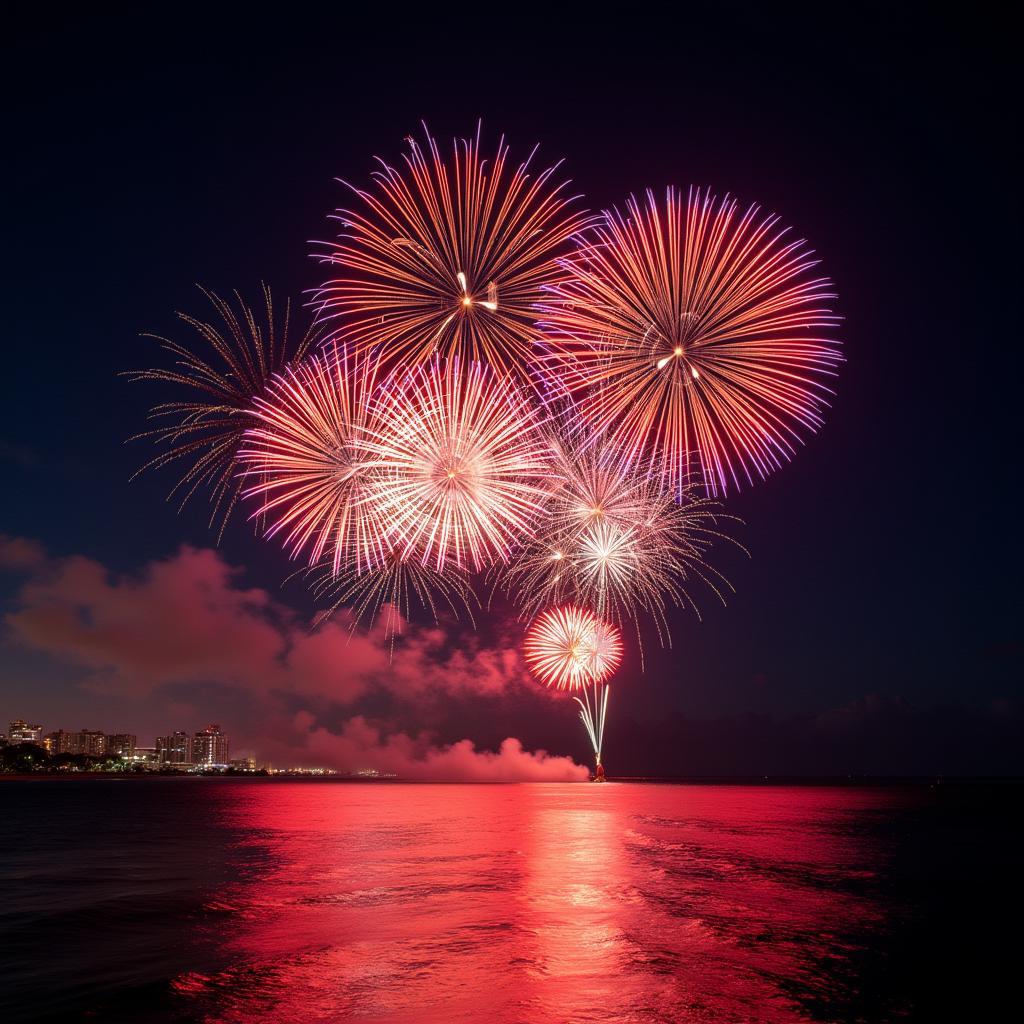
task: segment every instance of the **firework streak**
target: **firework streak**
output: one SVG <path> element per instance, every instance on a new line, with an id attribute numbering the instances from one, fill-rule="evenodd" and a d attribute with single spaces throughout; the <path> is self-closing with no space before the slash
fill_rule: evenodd
<path id="1" fill-rule="evenodd" d="M 234 292 L 236 306 L 211 291 L 200 288 L 221 320 L 218 326 L 180 312 L 178 316 L 210 350 L 203 355 L 184 344 L 156 335 L 149 335 L 176 359 L 173 369 L 154 368 L 125 374 L 131 379 L 168 384 L 180 390 L 181 398 L 154 406 L 150 415 L 163 425 L 135 436 L 146 438 L 165 448 L 138 471 L 184 461 L 186 470 L 170 494 L 183 493 L 182 506 L 201 488 L 209 489 L 211 506 L 210 526 L 216 526 L 220 538 L 239 497 L 240 489 L 238 452 L 246 429 L 254 423 L 253 401 L 264 394 L 273 374 L 282 370 L 289 362 L 300 360 L 319 338 L 319 329 L 311 328 L 297 340 L 289 334 L 290 302 L 285 304 L 283 315 L 276 317 L 270 290 L 264 285 L 262 318 Z"/>

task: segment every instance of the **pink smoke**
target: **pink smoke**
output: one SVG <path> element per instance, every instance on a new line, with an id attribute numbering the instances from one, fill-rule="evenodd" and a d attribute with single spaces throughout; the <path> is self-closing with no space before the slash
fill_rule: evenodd
<path id="1" fill-rule="evenodd" d="M 438 696 L 499 695 L 518 688 L 548 700 L 544 691 L 529 682 L 515 648 L 490 648 L 471 638 L 450 651 L 443 629 L 409 627 L 394 649 L 381 631 L 351 634 L 344 619 L 327 621 L 314 632 L 296 613 L 262 589 L 243 586 L 239 570 L 227 564 L 218 552 L 185 546 L 173 556 L 147 564 L 137 573 L 115 575 L 97 561 L 80 556 L 54 558 L 32 540 L 0 538 L 0 567 L 28 574 L 5 621 L 9 639 L 83 671 L 82 684 L 93 690 L 133 698 L 164 698 L 169 687 L 185 684 L 214 684 L 241 692 L 247 702 L 257 701 L 266 736 L 273 736 L 296 762 L 325 762 L 337 767 L 378 767 L 411 778 L 494 780 L 584 778 L 587 771 L 566 758 L 525 751 L 518 739 L 507 738 L 497 753 L 477 749 L 468 738 L 446 746 L 414 738 L 393 727 L 372 726 L 358 714 L 331 733 L 311 711 L 282 713 L 281 702 L 288 695 L 313 708 L 325 703 L 347 705 L 380 688 L 393 693 L 407 712 Z"/>

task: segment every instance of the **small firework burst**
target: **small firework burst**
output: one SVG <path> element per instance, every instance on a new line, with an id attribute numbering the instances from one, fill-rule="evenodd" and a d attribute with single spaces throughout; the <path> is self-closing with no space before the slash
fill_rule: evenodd
<path id="1" fill-rule="evenodd" d="M 547 686 L 570 691 L 580 690 L 606 680 L 620 664 L 622 656 L 621 636 L 614 626 L 603 621 L 585 608 L 568 605 L 553 608 L 539 615 L 527 632 L 523 646 L 524 659 L 530 671 Z"/>
<path id="2" fill-rule="evenodd" d="M 684 488 L 678 501 L 661 489 L 657 481 L 638 473 L 609 446 L 552 440 L 552 493 L 534 536 L 497 573 L 498 584 L 512 596 L 526 615 L 533 616 L 545 605 L 574 602 L 593 609 L 596 615 L 621 623 L 628 618 L 638 626 L 641 614 L 650 614 L 664 643 L 669 638 L 665 609 L 670 605 L 688 605 L 697 611 L 688 589 L 695 580 L 710 587 L 720 600 L 728 583 L 707 563 L 706 554 L 713 541 L 725 536 L 720 527 L 724 516 L 718 503 Z"/>

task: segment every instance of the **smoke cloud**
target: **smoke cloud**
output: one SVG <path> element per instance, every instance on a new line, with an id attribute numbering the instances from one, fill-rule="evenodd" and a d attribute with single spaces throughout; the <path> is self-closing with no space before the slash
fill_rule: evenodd
<path id="1" fill-rule="evenodd" d="M 499 700 L 512 693 L 544 701 L 543 692 L 528 680 L 515 648 L 489 647 L 469 636 L 454 646 L 444 629 L 407 627 L 395 646 L 382 630 L 352 633 L 343 615 L 312 629 L 302 618 L 263 589 L 244 586 L 240 570 L 227 564 L 218 552 L 184 546 L 171 557 L 151 562 L 133 574 L 116 574 L 96 560 L 80 556 L 52 557 L 34 540 L 0 537 L 0 567 L 26 576 L 4 618 L 7 641 L 79 670 L 81 687 L 130 699 L 165 700 L 171 706 L 188 709 L 188 695 L 201 691 L 211 701 L 226 694 L 249 705 L 239 716 L 247 722 L 250 741 L 296 763 L 318 763 L 346 769 L 372 767 L 419 779 L 499 781 L 584 779 L 588 772 L 567 758 L 526 751 L 518 739 L 506 738 L 496 751 L 478 749 L 469 738 L 446 742 L 425 731 L 414 734 L 400 724 L 436 707 L 438 700 Z M 391 713 L 372 719 L 358 709 L 359 702 L 385 699 Z"/>

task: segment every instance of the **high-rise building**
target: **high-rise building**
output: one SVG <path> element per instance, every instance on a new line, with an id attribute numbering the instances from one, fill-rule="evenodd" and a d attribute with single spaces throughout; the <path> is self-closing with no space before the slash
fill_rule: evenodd
<path id="1" fill-rule="evenodd" d="M 136 748 L 136 736 L 131 734 L 108 734 L 106 738 L 106 753 L 125 758 L 130 758 L 134 755 Z"/>
<path id="2" fill-rule="evenodd" d="M 71 732 L 60 729 L 47 735 L 44 741 L 44 746 L 50 754 L 84 754 L 92 756 L 103 756 L 107 751 L 107 737 L 102 731 L 85 729 L 75 732 Z"/>
<path id="3" fill-rule="evenodd" d="M 46 736 L 46 748 L 50 754 L 79 753 L 79 734 L 60 729 Z"/>
<path id="4" fill-rule="evenodd" d="M 227 738 L 221 731 L 219 725 L 211 724 L 201 731 L 195 734 L 192 739 L 192 763 L 197 765 L 210 766 L 220 765 L 225 767 L 229 762 L 229 743 Z"/>
<path id="5" fill-rule="evenodd" d="M 44 744 L 49 754 L 70 753 L 70 738 L 71 734 L 62 729 L 60 729 L 48 734 L 45 739 Z"/>
<path id="6" fill-rule="evenodd" d="M 177 731 L 166 736 L 157 737 L 156 744 L 156 751 L 158 760 L 161 765 L 178 766 L 191 764 L 192 743 L 189 734 L 181 731 Z"/>
<path id="7" fill-rule="evenodd" d="M 102 731 L 83 729 L 76 732 L 67 733 L 67 748 L 69 753 L 87 755 L 97 757 L 104 755 L 106 751 L 106 736 Z"/>
<path id="8" fill-rule="evenodd" d="M 41 744 L 42 736 L 42 726 L 38 724 L 32 724 L 22 720 L 14 720 L 9 723 L 8 740 L 10 744 L 29 743 Z"/>

